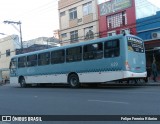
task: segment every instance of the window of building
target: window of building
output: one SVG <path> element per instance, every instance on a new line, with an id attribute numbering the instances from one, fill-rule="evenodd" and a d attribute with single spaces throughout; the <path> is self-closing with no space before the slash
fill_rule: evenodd
<path id="1" fill-rule="evenodd" d="M 38 54 L 38 65 L 46 65 L 50 64 L 50 53 L 48 52 L 44 53 L 42 53 Z"/>
<path id="2" fill-rule="evenodd" d="M 107 36 L 112 36 L 116 35 L 116 31 L 112 31 L 107 33 L 109 35 Z"/>
<path id="3" fill-rule="evenodd" d="M 110 16 L 107 16 L 107 21 L 108 29 L 111 29 L 123 26 L 127 25 L 126 12 L 120 12 L 122 13 L 118 13 Z"/>
<path id="4" fill-rule="evenodd" d="M 69 10 L 69 14 L 70 20 L 78 18 L 77 17 L 77 8 L 73 8 Z"/>
<path id="5" fill-rule="evenodd" d="M 71 43 L 79 41 L 78 40 L 78 30 L 70 32 L 70 37 Z"/>
<path id="6" fill-rule="evenodd" d="M 53 64 L 64 63 L 65 61 L 65 51 L 63 50 L 58 50 L 56 51 L 52 51 L 51 54 L 51 64 Z"/>
<path id="7" fill-rule="evenodd" d="M 10 49 L 9 49 L 7 50 L 6 51 L 6 57 L 10 56 Z"/>
<path id="8" fill-rule="evenodd" d="M 23 57 L 19 57 L 18 60 L 18 68 L 22 68 L 26 67 L 26 57 L 25 56 Z"/>
<path id="9" fill-rule="evenodd" d="M 127 23 L 126 12 L 122 12 L 122 25 L 126 25 Z"/>
<path id="10" fill-rule="evenodd" d="M 88 27 L 84 29 L 85 37 L 86 40 L 90 39 L 94 39 L 94 37 L 93 26 L 89 27 Z"/>
<path id="11" fill-rule="evenodd" d="M 63 38 L 67 37 L 67 33 L 62 33 L 64 34 L 61 34 L 62 39 Z"/>
<path id="12" fill-rule="evenodd" d="M 65 16 L 65 11 L 64 11 L 60 13 L 60 17 Z"/>
<path id="13" fill-rule="evenodd" d="M 92 2 L 89 2 L 83 5 L 83 12 L 84 16 L 89 14 L 92 13 Z"/>
<path id="14" fill-rule="evenodd" d="M 73 47 L 75 48 L 70 48 L 66 50 L 66 61 L 69 62 L 81 61 L 82 59 L 82 47 Z"/>
<path id="15" fill-rule="evenodd" d="M 104 48 L 104 56 L 105 58 L 118 57 L 120 54 L 120 49 L 119 40 L 113 40 L 111 41 L 106 41 L 104 45 L 105 45 Z"/>
<path id="16" fill-rule="evenodd" d="M 84 46 L 83 53 L 83 59 L 86 60 L 97 59 L 101 59 L 103 56 L 103 44 L 101 43 L 97 43 L 95 44 L 91 44 Z"/>
<path id="17" fill-rule="evenodd" d="M 27 65 L 28 67 L 37 66 L 37 55 L 35 54 L 36 55 L 31 55 L 27 56 Z"/>

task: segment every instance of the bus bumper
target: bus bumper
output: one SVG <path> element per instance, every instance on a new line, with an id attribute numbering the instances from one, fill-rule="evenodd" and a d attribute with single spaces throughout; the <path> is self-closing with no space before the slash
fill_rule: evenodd
<path id="1" fill-rule="evenodd" d="M 124 78 L 143 78 L 147 77 L 147 72 L 139 73 L 132 72 L 128 71 L 124 71 Z"/>

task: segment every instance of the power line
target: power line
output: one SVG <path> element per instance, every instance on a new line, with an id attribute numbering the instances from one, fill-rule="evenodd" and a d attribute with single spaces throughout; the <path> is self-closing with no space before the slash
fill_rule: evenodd
<path id="1" fill-rule="evenodd" d="M 53 0 L 52 1 L 37 7 L 27 11 L 17 16 L 16 18 L 22 17 L 28 15 L 35 14 L 33 13 L 38 13 L 39 11 L 43 11 L 49 8 L 54 8 L 58 3 L 57 4 L 58 0 L 55 0 L 53 3 Z"/>

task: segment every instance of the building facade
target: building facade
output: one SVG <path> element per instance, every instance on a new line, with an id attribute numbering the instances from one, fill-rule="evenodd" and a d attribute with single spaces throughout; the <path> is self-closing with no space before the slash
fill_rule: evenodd
<path id="1" fill-rule="evenodd" d="M 27 41 L 24 41 L 23 44 L 23 50 L 22 52 L 25 53 L 36 51 L 46 49 L 60 46 L 60 42 L 59 39 L 52 37 L 41 37 Z M 21 54 L 21 51 L 17 50 L 17 53 L 15 54 Z"/>
<path id="2" fill-rule="evenodd" d="M 8 36 L 4 38 L 0 39 L 0 81 L 2 81 L 2 77 L 4 79 L 8 79 L 9 77 L 9 68 L 10 60 L 12 56 L 16 55 L 16 49 L 20 49 L 20 45 L 21 46 L 19 42 L 19 38 L 18 35 L 11 35 L 9 36 Z"/>
<path id="3" fill-rule="evenodd" d="M 110 36 L 122 33 L 125 31 L 127 33 L 134 34 L 132 35 L 137 35 L 137 25 L 136 20 L 139 19 L 144 18 L 149 16 L 154 15 L 159 8 L 158 8 L 152 4 L 147 0 L 112 0 L 105 2 L 105 0 L 101 0 L 104 1 L 98 6 L 99 24 L 100 37 L 103 37 Z"/>
<path id="4" fill-rule="evenodd" d="M 102 3 L 98 6 L 99 14 L 99 25 L 100 37 L 112 36 L 118 34 L 119 34 L 125 31 L 127 33 L 136 34 L 136 26 L 135 28 L 136 22 L 136 16 L 135 5 L 135 1 L 133 0 L 113 0 L 109 1 Z"/>
<path id="5" fill-rule="evenodd" d="M 84 41 L 97 38 L 98 37 L 100 37 L 97 35 L 99 31 L 98 25 L 98 21 L 97 4 L 97 0 L 60 0 L 59 3 L 59 15 L 60 33 L 60 40 L 62 41 L 62 45 Z"/>
<path id="6" fill-rule="evenodd" d="M 154 59 L 156 60 L 156 62 L 159 72 L 160 70 L 160 12 L 159 10 L 156 14 L 148 17 L 142 18 L 137 20 L 137 36 L 138 36 L 144 40 L 145 42 L 146 56 L 147 62 L 147 66 L 149 66 L 150 67 Z"/>

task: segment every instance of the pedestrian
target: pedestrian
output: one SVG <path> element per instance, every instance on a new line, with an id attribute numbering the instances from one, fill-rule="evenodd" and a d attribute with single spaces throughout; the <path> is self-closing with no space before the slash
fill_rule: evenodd
<path id="1" fill-rule="evenodd" d="M 145 82 L 148 82 L 150 80 L 151 72 L 151 68 L 152 67 L 148 66 L 146 68 L 147 73 L 147 77 L 145 78 Z"/>
<path id="2" fill-rule="evenodd" d="M 155 83 L 156 81 L 156 77 L 158 76 L 157 67 L 155 61 L 156 60 L 153 60 L 152 67 L 153 79 Z"/>

